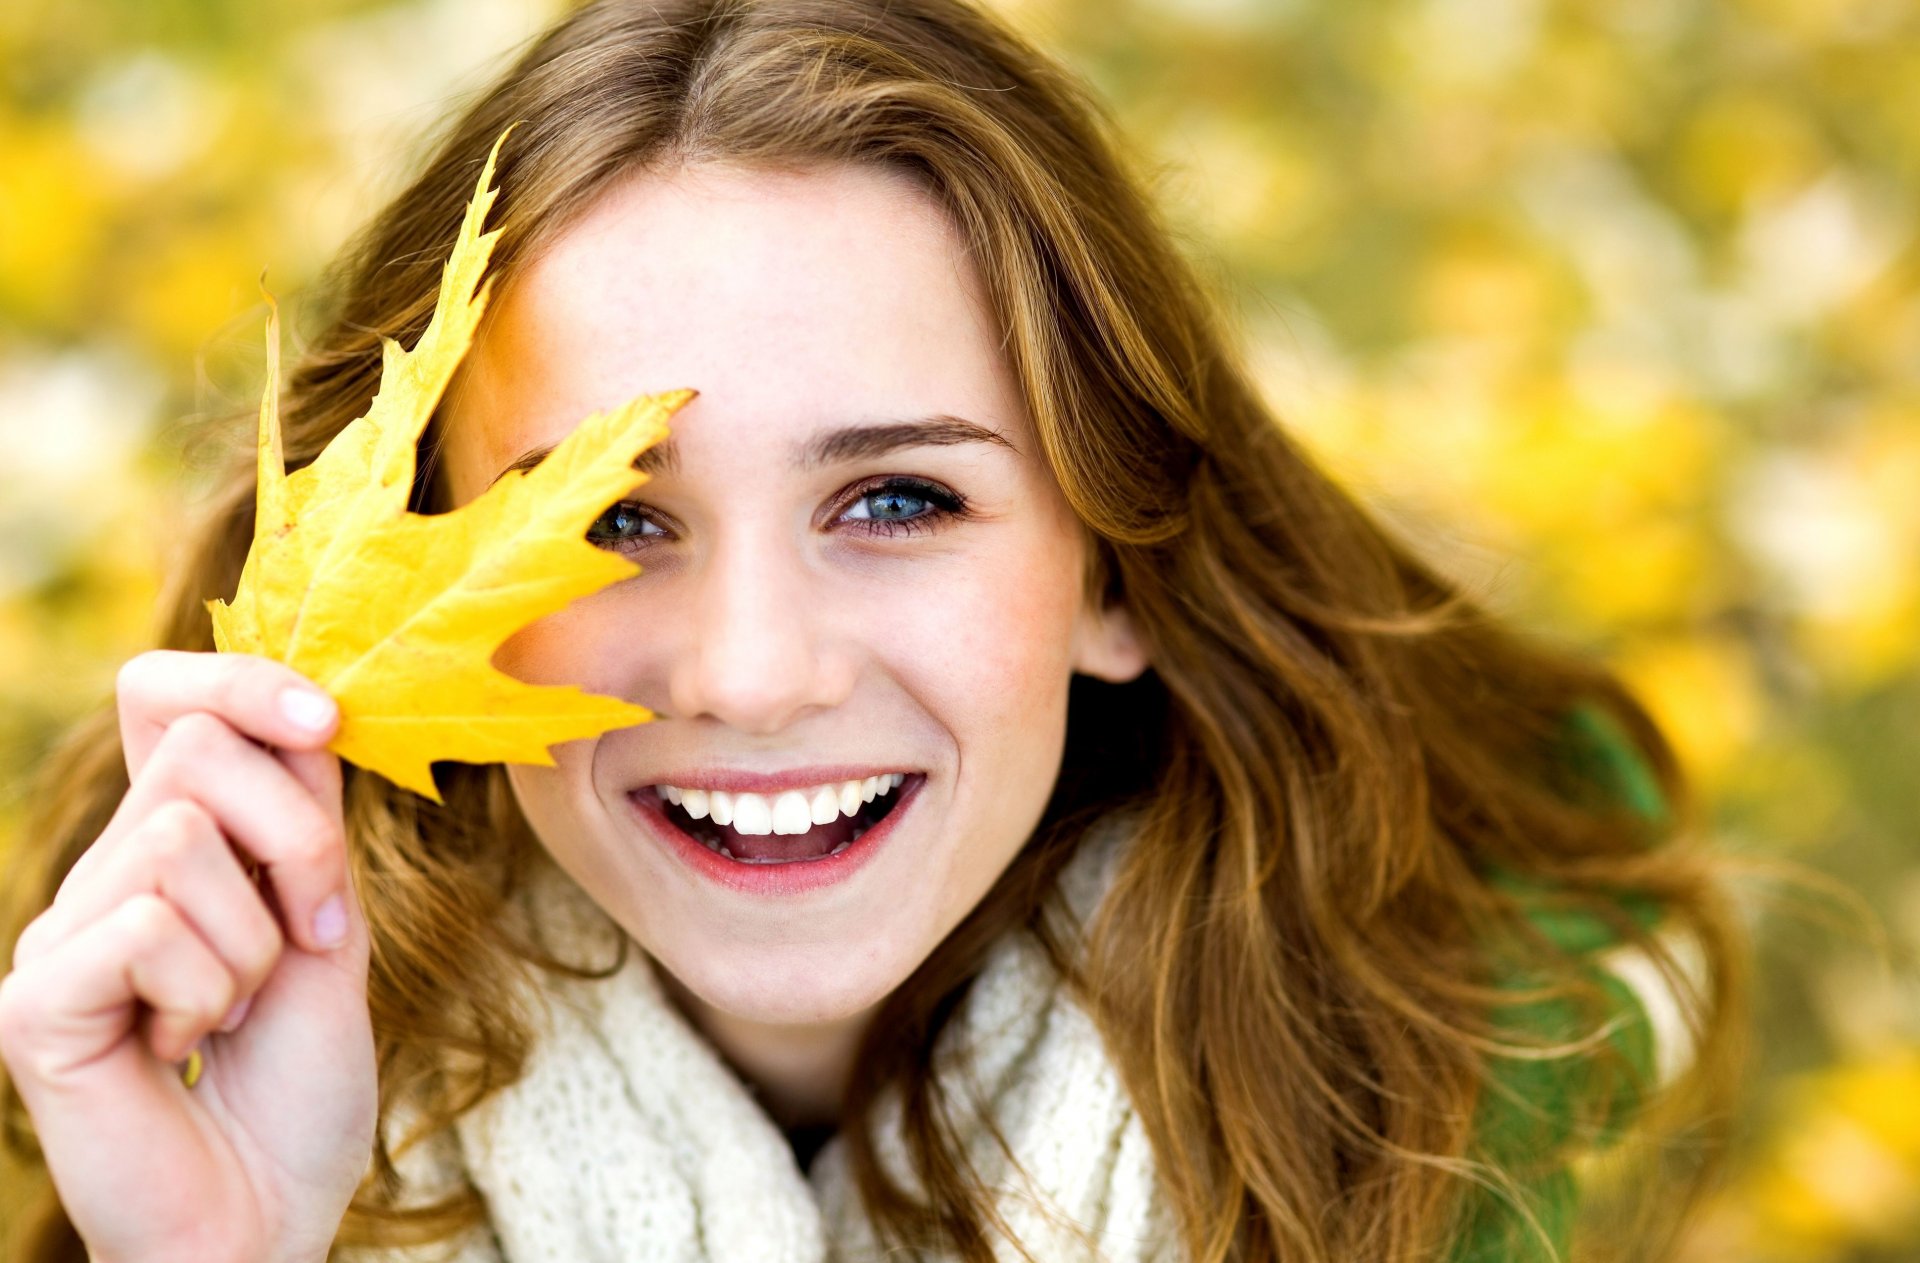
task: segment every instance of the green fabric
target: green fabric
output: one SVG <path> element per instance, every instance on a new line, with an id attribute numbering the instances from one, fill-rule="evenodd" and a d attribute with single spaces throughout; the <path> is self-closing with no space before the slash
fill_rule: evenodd
<path id="1" fill-rule="evenodd" d="M 1577 706 L 1569 715 L 1565 759 L 1573 771 L 1595 783 L 1605 795 L 1617 799 L 1658 828 L 1668 825 L 1668 806 L 1653 773 L 1612 714 L 1592 702 Z"/>
<path id="2" fill-rule="evenodd" d="M 1454 1263 L 1514 1263 L 1519 1260 L 1564 1259 L 1569 1248 L 1578 1200 L 1573 1174 L 1563 1165 L 1529 1178 L 1516 1178 L 1517 1190 L 1481 1191 L 1471 1204 L 1471 1213 L 1449 1259 Z M 1515 1208 L 1516 1201 L 1534 1221 L 1530 1223 Z"/>
<path id="3" fill-rule="evenodd" d="M 1609 998 L 1608 1010 L 1620 1017 L 1607 1037 L 1626 1059 L 1627 1076 L 1607 1074 L 1593 1057 L 1576 1053 L 1550 1058 L 1490 1057 L 1487 1083 L 1476 1117 L 1475 1157 L 1512 1177 L 1518 1189 L 1479 1189 L 1469 1199 L 1463 1226 L 1448 1257 L 1451 1263 L 1526 1263 L 1564 1258 L 1569 1250 L 1579 1193 L 1568 1160 L 1574 1151 L 1613 1144 L 1630 1122 L 1654 1077 L 1654 1052 L 1648 1019 L 1632 989 L 1596 964 L 1589 971 Z M 1590 704 L 1568 717 L 1568 759 L 1573 768 L 1657 827 L 1666 824 L 1666 806 L 1652 774 L 1613 719 Z M 1507 873 L 1495 873 L 1489 879 L 1521 901 L 1531 924 L 1565 952 L 1588 957 L 1619 941 L 1614 927 L 1593 910 L 1555 901 L 1552 890 Z M 1572 999 L 1517 1000 L 1496 1009 L 1502 1027 L 1522 1043 L 1567 1042 L 1592 1033 L 1593 1022 Z M 1618 905 L 1637 925 L 1650 930 L 1659 920 L 1659 906 L 1644 898 L 1622 896 Z M 1503 990 L 1519 991 L 1546 983 L 1547 975 L 1517 962 L 1499 980 Z"/>

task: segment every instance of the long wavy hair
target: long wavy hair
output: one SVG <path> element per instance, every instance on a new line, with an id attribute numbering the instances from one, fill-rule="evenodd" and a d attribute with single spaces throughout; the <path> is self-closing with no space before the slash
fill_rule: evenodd
<path id="1" fill-rule="evenodd" d="M 1077 79 L 990 16 L 959 0 L 604 0 L 568 12 L 446 126 L 416 178 L 373 218 L 326 278 L 324 322 L 289 374 L 281 410 L 289 466 L 308 463 L 374 396 L 385 335 L 409 344 L 424 329 L 475 175 L 500 132 L 520 123 L 500 155 L 494 272 L 505 281 L 614 182 L 652 164 L 711 159 L 748 164 L 875 163 L 912 173 L 954 219 L 983 273 L 1047 461 L 1093 543 L 1089 598 L 1125 602 L 1150 649 L 1151 669 L 1126 686 L 1074 680 L 1062 774 L 1037 832 L 982 902 L 883 1004 L 848 1082 L 841 1128 L 864 1203 L 886 1241 L 991 1260 L 994 1209 L 959 1145 L 956 1109 L 930 1071 L 931 1049 L 998 937 L 1034 929 L 1095 1019 L 1150 1137 L 1157 1173 L 1190 1259 L 1322 1263 L 1437 1258 L 1475 1214 L 1476 1198 L 1521 1187 L 1481 1134 L 1498 1066 L 1571 1050 L 1599 1067 L 1620 1055 L 1601 1037 L 1538 1047 L 1501 1021 L 1508 959 L 1603 1028 L 1610 996 L 1584 956 L 1532 931 L 1518 889 L 1548 890 L 1648 952 L 1691 1004 L 1693 1068 L 1639 1113 L 1688 1136 L 1680 1175 L 1662 1177 L 1669 1232 L 1714 1173 L 1743 1044 L 1746 953 L 1671 749 L 1643 708 L 1606 669 L 1505 625 L 1459 585 L 1435 573 L 1299 448 L 1251 385 L 1222 307 L 1197 279 L 1113 138 L 1112 120 Z M 538 967 L 597 976 L 507 936 L 499 915 L 536 845 L 498 766 L 442 765 L 443 807 L 347 766 L 350 859 L 374 937 L 369 998 L 379 1053 L 382 1136 L 338 1241 L 378 1245 L 448 1239 L 486 1217 L 476 1190 L 406 1205 L 394 1157 L 521 1075 L 533 1036 L 512 1002 L 515 971 Z M 128 786 L 111 702 L 75 726 L 44 763 L 12 880 L 9 944 L 107 822 Z M 227 433 L 224 473 L 164 594 L 156 641 L 169 649 L 212 650 L 204 598 L 232 595 L 254 530 L 252 423 L 240 415 Z M 1094 818 L 1135 808 L 1141 829 L 1095 922 L 1071 945 L 1049 928 L 1057 876 Z M 1573 714 L 1602 718 L 1663 810 L 1636 810 L 1566 744 Z M 869 1136 L 874 1104 L 893 1089 L 922 1196 L 890 1181 Z M 84 1258 L 50 1191 L 17 1256 L 42 1263 Z M 1619 912 L 1624 898 L 1648 902 L 1699 950 L 1698 988 L 1660 938 Z M 423 436 L 415 510 L 451 507 L 434 469 L 438 421 Z M 31 1122 L 8 1084 L 7 1137 L 32 1162 Z M 1589 1128 L 1576 1127 L 1530 1157 L 1569 1162 Z M 395 1145 L 384 1124 L 403 1099 L 419 1125 Z"/>

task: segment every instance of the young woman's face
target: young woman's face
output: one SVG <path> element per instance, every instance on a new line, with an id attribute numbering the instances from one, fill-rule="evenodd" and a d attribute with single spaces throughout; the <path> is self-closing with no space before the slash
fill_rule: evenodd
<path id="1" fill-rule="evenodd" d="M 655 721 L 552 747 L 556 767 L 507 766 L 521 808 L 546 849 L 688 992 L 738 1019 L 781 1024 L 831 1022 L 864 1012 L 904 980 L 983 896 L 1035 828 L 1059 772 L 1071 673 L 1128 680 L 1146 665 L 1123 613 L 1082 605 L 1086 542 L 1041 454 L 976 270 L 945 213 L 905 176 L 869 167 L 821 167 L 790 174 L 701 164 L 620 184 L 503 291 L 448 400 L 443 462 L 455 503 L 466 504 L 528 450 L 557 443 L 588 414 L 642 394 L 689 386 L 700 394 L 669 421 L 672 437 L 648 454 L 658 470 L 588 534 L 644 569 L 513 635 L 494 662 L 530 683 L 570 684 L 651 707 Z M 903 781 L 867 800 L 868 778 Z"/>

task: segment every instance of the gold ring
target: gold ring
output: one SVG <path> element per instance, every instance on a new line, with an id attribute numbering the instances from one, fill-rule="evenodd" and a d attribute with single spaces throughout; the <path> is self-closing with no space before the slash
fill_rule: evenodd
<path id="1" fill-rule="evenodd" d="M 191 1052 L 181 1072 L 181 1079 L 185 1086 L 190 1089 L 194 1087 L 201 1075 L 203 1064 L 200 1048 L 196 1046 Z"/>

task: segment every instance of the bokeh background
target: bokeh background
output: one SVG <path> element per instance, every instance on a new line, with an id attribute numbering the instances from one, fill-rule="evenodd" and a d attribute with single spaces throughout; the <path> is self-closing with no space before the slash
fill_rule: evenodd
<path id="1" fill-rule="evenodd" d="M 1705 794 L 1728 850 L 1808 864 L 1864 894 L 1890 937 L 1752 906 L 1763 976 L 1756 1080 L 1731 1175 L 1689 1241 L 1690 1259 L 1920 1260 L 1920 1009 L 1911 964 L 1920 942 L 1920 5 L 1891 0 L 1005 0 L 996 5 L 1087 75 L 1106 96 L 1196 260 L 1228 297 L 1265 390 L 1305 442 L 1440 564 L 1519 618 L 1618 667 L 1664 721 Z M 334 250 L 400 181 L 428 134 L 561 5 L 552 0 L 8 0 L 0 6 L 0 848 L 19 845 L 20 784 L 65 722 L 110 695 L 114 670 L 146 640 L 175 524 L 207 485 L 196 426 L 255 406 L 264 375 L 262 269 L 299 335 L 302 297 Z"/>

